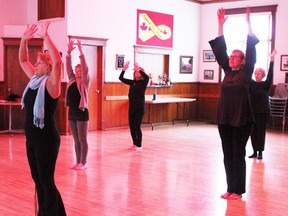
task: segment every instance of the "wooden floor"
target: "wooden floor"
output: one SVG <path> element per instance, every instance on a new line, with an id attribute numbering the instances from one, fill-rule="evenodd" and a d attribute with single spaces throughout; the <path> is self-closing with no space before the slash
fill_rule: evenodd
<path id="1" fill-rule="evenodd" d="M 216 125 L 196 122 L 191 122 L 189 128 L 184 124 L 166 125 L 156 126 L 153 131 L 148 127 L 143 127 L 143 152 L 133 152 L 126 149 L 132 145 L 128 128 L 114 130 L 89 132 L 89 142 L 88 169 L 83 171 L 77 171 L 69 169 L 75 161 L 72 136 L 61 136 L 61 146 L 56 171 L 56 180 L 58 188 L 63 198 L 68 216 L 218 216 L 225 215 L 270 216 L 287 215 L 288 206 L 287 202 L 288 192 L 288 132 L 274 131 L 267 131 L 266 146 L 263 160 L 247 159 L 247 192 L 240 201 L 228 201 L 221 199 L 220 195 L 226 191 L 226 183 L 220 141 Z M 0 216 L 34 216 L 34 185 L 31 178 L 25 152 L 25 140 L 23 134 L 16 134 L 12 136 L 1 133 L 0 138 Z M 247 146 L 247 156 L 252 153 L 250 140 Z"/>

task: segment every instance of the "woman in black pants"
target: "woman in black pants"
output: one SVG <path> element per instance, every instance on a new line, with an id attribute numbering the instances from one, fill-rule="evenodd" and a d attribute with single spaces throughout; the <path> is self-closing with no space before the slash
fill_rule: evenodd
<path id="1" fill-rule="evenodd" d="M 38 216 L 65 216 L 66 214 L 62 199 L 55 183 L 54 177 L 56 162 L 58 155 L 60 144 L 60 135 L 55 120 L 55 115 L 61 91 L 61 73 L 62 61 L 59 52 L 52 41 L 47 31 L 50 24 L 50 22 L 43 24 L 38 34 L 42 37 L 48 49 L 49 53 L 38 53 L 37 61 L 34 65 L 29 61 L 27 41 L 33 38 L 38 29 L 36 24 L 27 27 L 23 35 L 20 43 L 19 56 L 19 60 L 21 67 L 30 80 L 24 91 L 22 98 L 22 107 L 25 107 L 26 111 L 25 125 L 26 147 L 27 156 L 32 177 L 35 182 L 39 207 L 38 212 Z"/>
<path id="2" fill-rule="evenodd" d="M 134 64 L 134 80 L 124 78 L 125 71 L 129 68 L 129 61 L 124 64 L 123 69 L 119 77 L 119 80 L 126 84 L 130 86 L 128 95 L 129 99 L 129 121 L 130 131 L 133 142 L 132 150 L 141 151 L 142 149 L 142 136 L 141 125 L 142 121 L 145 111 L 145 93 L 149 80 L 149 76 L 145 73 L 143 68 L 139 67 L 137 63 Z"/>
<path id="3" fill-rule="evenodd" d="M 259 41 L 255 35 L 252 32 L 250 21 L 250 11 L 248 7 L 246 13 L 246 19 L 248 27 L 248 34 L 246 44 L 246 58 L 242 50 L 233 50 L 230 56 L 227 55 L 227 49 L 225 39 L 223 33 L 223 26 L 227 18 L 225 15 L 225 10 L 222 8 L 218 10 L 218 36 L 213 40 L 209 41 L 211 47 L 218 63 L 224 71 L 225 75 L 221 87 L 218 109 L 217 120 L 219 134 L 222 142 L 222 148 L 224 156 L 224 165 L 226 173 L 227 188 L 227 192 L 221 195 L 221 198 L 231 200 L 240 199 L 243 193 L 245 193 L 246 170 L 245 151 L 246 145 L 249 138 L 254 120 L 249 98 L 249 93 L 250 85 L 256 59 L 256 51 L 255 46 Z"/>
<path id="4" fill-rule="evenodd" d="M 251 87 L 250 95 L 253 113 L 255 118 L 255 123 L 252 128 L 251 137 L 251 141 L 254 153 L 248 157 L 251 158 L 256 158 L 262 161 L 263 157 L 262 153 L 264 150 L 265 144 L 266 130 L 270 115 L 269 96 L 270 88 L 273 82 L 274 60 L 275 54 L 278 52 L 274 49 L 270 55 L 270 60 L 269 71 L 266 80 L 262 81 L 266 74 L 264 68 L 259 68 L 255 69 L 254 76 L 255 74 L 255 80 L 252 80 Z M 258 151 L 258 156 L 257 154 Z"/>

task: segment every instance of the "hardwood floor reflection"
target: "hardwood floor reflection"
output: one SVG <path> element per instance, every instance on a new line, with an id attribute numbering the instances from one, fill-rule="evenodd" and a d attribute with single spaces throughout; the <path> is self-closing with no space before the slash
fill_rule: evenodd
<path id="1" fill-rule="evenodd" d="M 224 215 L 229 216 L 245 215 L 249 216 L 278 215 L 285 215 L 288 208 L 285 200 L 288 196 L 288 165 L 288 133 L 279 131 L 267 131 L 266 148 L 263 155 L 264 159 L 260 161 L 256 159 L 246 159 L 247 167 L 247 192 L 240 201 L 227 201 L 220 198 L 221 194 L 226 191 L 226 184 L 220 140 L 216 125 L 197 122 L 191 122 L 188 128 L 186 124 L 166 125 L 156 126 L 152 132 L 151 127 L 143 127 L 143 152 L 134 152 L 126 149 L 132 145 L 128 128 L 105 131 L 89 132 L 88 170 L 78 171 L 70 169 L 75 160 L 72 136 L 61 136 L 61 146 L 57 163 L 56 174 L 56 183 L 64 201 L 68 216 L 192 216 L 219 216 Z M 34 185 L 31 178 L 25 152 L 25 139 L 23 134 L 16 134 L 12 136 L 0 134 L 0 162 L 1 166 L 0 185 L 0 215 L 7 216 L 34 216 Z M 250 140 L 247 146 L 247 155 L 253 153 Z"/>

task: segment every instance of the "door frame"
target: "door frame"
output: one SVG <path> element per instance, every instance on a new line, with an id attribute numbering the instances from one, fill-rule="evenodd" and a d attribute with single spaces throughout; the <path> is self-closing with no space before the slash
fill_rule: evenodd
<path id="1" fill-rule="evenodd" d="M 105 73 L 105 65 L 106 47 L 108 39 L 99 38 L 87 37 L 69 35 L 68 38 L 75 41 L 77 40 L 81 40 L 81 44 L 83 45 L 90 46 L 95 46 L 97 50 L 97 56 L 94 58 L 97 58 L 97 63 L 96 67 L 97 71 L 97 86 L 99 90 L 97 99 L 96 104 L 97 102 L 97 106 L 98 111 L 96 111 L 97 112 L 97 116 L 98 122 L 96 123 L 97 125 L 97 130 L 105 130 L 106 128 L 106 120 L 105 103 L 104 103 L 106 96 L 106 92 L 104 87 Z M 96 112 L 94 111 L 96 110 L 89 110 L 89 112 Z"/>

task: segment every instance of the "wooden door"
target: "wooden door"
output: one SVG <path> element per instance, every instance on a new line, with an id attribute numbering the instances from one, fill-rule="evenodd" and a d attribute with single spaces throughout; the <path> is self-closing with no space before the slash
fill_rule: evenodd
<path id="1" fill-rule="evenodd" d="M 97 47 L 95 46 L 91 46 L 83 45 L 83 50 L 89 70 L 90 82 L 90 86 L 88 94 L 88 98 L 89 104 L 88 103 L 89 115 L 89 131 L 92 131 L 100 129 L 97 127 L 99 120 L 100 122 L 98 111 L 99 113 L 99 109 L 98 106 L 100 102 L 99 101 L 98 94 L 97 90 L 98 90 L 97 76 L 98 72 L 97 67 Z"/>
<path id="2" fill-rule="evenodd" d="M 19 63 L 18 55 L 20 43 L 21 39 L 17 38 L 3 38 L 4 46 L 4 80 L 6 88 L 6 97 L 8 97 L 11 93 L 19 95 L 21 97 L 24 90 L 29 81 L 29 79 L 23 71 Z M 24 112 L 20 106 L 12 106 L 12 129 L 24 129 Z M 43 47 L 43 39 L 31 39 L 28 44 L 30 61 L 36 63 L 37 59 L 37 53 L 42 51 Z M 5 112 L 3 117 L 5 121 L 5 127 L 9 126 L 8 125 L 8 108 Z"/>
<path id="3" fill-rule="evenodd" d="M 103 125 L 105 115 L 102 113 L 105 112 L 103 107 L 103 103 L 105 96 L 103 90 L 102 92 L 103 86 L 103 68 L 104 48 L 106 44 L 106 40 L 100 40 L 95 38 L 79 37 L 73 36 L 69 36 L 69 38 L 75 41 L 75 44 L 78 39 L 81 40 L 82 47 L 89 70 L 90 80 L 90 88 L 88 93 L 88 97 L 89 103 L 88 101 L 89 117 L 89 131 L 102 130 L 106 129 L 104 123 Z M 79 63 L 79 54 L 77 49 L 74 49 L 72 57 L 72 67 Z"/>

